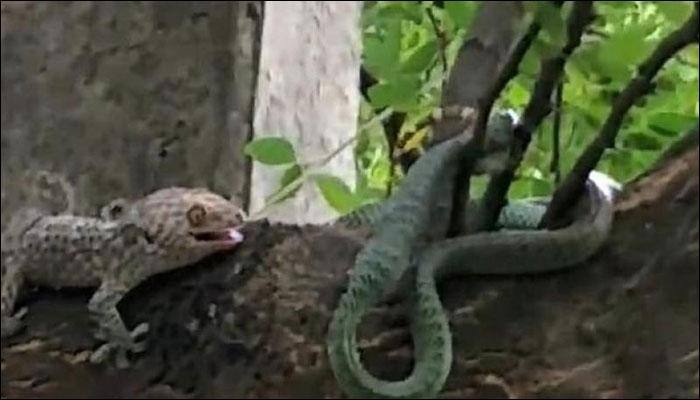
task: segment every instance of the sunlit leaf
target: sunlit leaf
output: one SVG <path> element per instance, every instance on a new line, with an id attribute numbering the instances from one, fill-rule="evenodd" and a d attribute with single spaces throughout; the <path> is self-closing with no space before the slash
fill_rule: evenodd
<path id="1" fill-rule="evenodd" d="M 640 63 L 643 59 L 649 55 L 653 47 L 653 43 L 645 39 L 649 28 L 641 24 L 634 24 L 626 27 L 625 29 L 615 33 L 608 39 L 603 42 L 598 50 L 597 55 L 600 66 L 607 75 L 616 79 L 624 79 L 630 76 L 635 66 Z"/>
<path id="2" fill-rule="evenodd" d="M 559 47 L 563 46 L 566 40 L 566 33 L 565 24 L 560 9 L 553 4 L 553 2 L 546 1 L 537 2 L 537 9 L 535 13 L 535 19 L 542 27 L 543 31 L 548 35 L 552 45 Z"/>
<path id="3" fill-rule="evenodd" d="M 680 25 L 689 17 L 693 10 L 693 4 L 689 1 L 658 1 L 653 2 L 661 13 L 672 22 Z"/>
<path id="4" fill-rule="evenodd" d="M 622 146 L 628 148 L 639 150 L 658 150 L 662 148 L 662 143 L 656 137 L 649 133 L 646 134 L 641 132 L 633 132 L 624 136 L 622 142 Z"/>
<path id="5" fill-rule="evenodd" d="M 345 214 L 353 210 L 363 203 L 358 199 L 347 185 L 339 178 L 331 175 L 323 174 L 315 174 L 313 178 L 320 192 L 328 204 L 338 212 L 342 214 Z"/>
<path id="6" fill-rule="evenodd" d="M 253 158 L 254 160 L 267 165 L 280 165 L 294 163 L 296 160 L 295 152 L 293 146 L 287 139 L 280 137 L 263 137 L 249 142 L 244 149 L 245 154 Z"/>
<path id="7" fill-rule="evenodd" d="M 378 34 L 366 35 L 363 45 L 364 67 L 377 79 L 385 78 L 394 75 L 397 68 L 397 61 L 400 57 L 401 43 L 401 20 L 391 20 L 386 22 L 386 26 Z"/>
<path id="8" fill-rule="evenodd" d="M 400 71 L 404 73 L 419 73 L 425 71 L 437 57 L 438 48 L 436 40 L 431 40 L 422 45 L 409 56 L 407 60 L 402 63 Z"/>
<path id="9" fill-rule="evenodd" d="M 649 127 L 659 134 L 666 136 L 676 136 L 681 134 L 688 129 L 697 121 L 696 117 L 680 114 L 668 112 L 659 112 L 648 117 Z"/>
<path id="10" fill-rule="evenodd" d="M 414 76 L 399 77 L 389 82 L 377 84 L 369 88 L 368 93 L 372 106 L 376 109 L 388 106 L 392 106 L 398 110 L 409 109 L 416 105 L 420 87 L 420 81 L 418 77 Z"/>
<path id="11" fill-rule="evenodd" d="M 278 189 L 266 198 L 266 204 L 270 204 L 274 199 L 276 204 L 289 198 L 293 197 L 302 185 L 303 181 L 296 181 L 297 178 L 301 177 L 302 171 L 301 167 L 296 163 L 284 171 L 280 179 L 280 185 Z"/>
<path id="12" fill-rule="evenodd" d="M 423 10 L 418 2 L 398 1 L 393 2 L 384 2 L 379 9 L 377 13 L 377 18 L 381 20 L 389 20 L 391 19 L 411 21 L 416 24 L 420 24 L 424 16 Z"/>

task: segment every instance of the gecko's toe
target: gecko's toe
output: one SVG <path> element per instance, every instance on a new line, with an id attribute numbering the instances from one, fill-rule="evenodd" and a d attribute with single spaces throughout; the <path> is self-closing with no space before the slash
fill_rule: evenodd
<path id="1" fill-rule="evenodd" d="M 138 325 L 131 331 L 131 337 L 134 339 L 145 334 L 149 331 L 149 324 L 147 323 L 142 323 Z"/>
<path id="2" fill-rule="evenodd" d="M 142 341 L 138 342 L 134 342 L 131 348 L 131 351 L 134 353 L 142 353 L 146 351 L 147 347 L 146 343 L 145 341 Z"/>
<path id="3" fill-rule="evenodd" d="M 129 367 L 130 363 L 128 359 L 129 354 L 143 353 L 147 348 L 145 340 L 136 342 L 135 337 L 142 335 L 148 331 L 148 324 L 144 323 L 137 326 L 134 330 L 130 332 L 129 337 L 123 338 L 105 343 L 92 353 L 90 357 L 90 361 L 95 364 L 100 364 L 105 363 L 108 359 L 112 359 L 118 369 L 124 369 Z"/>
<path id="4" fill-rule="evenodd" d="M 109 343 L 105 343 L 92 353 L 90 357 L 90 362 L 94 364 L 100 364 L 104 362 L 112 352 L 115 349 L 116 345 Z"/>
<path id="5" fill-rule="evenodd" d="M 1 320 L 0 338 L 4 339 L 18 334 L 25 326 L 22 320 L 27 313 L 27 307 L 22 307 L 19 311 L 12 316 L 3 316 Z"/>
<path id="6" fill-rule="evenodd" d="M 130 333 L 131 339 L 131 343 L 129 347 L 129 350 L 134 353 L 143 353 L 146 349 L 146 340 L 136 340 L 137 338 L 146 334 L 149 330 L 149 323 L 141 323 L 134 328 Z"/>
<path id="7" fill-rule="evenodd" d="M 129 367 L 130 363 L 128 359 L 126 350 L 124 349 L 118 349 L 116 357 L 116 367 L 119 369 L 125 369 Z"/>
<path id="8" fill-rule="evenodd" d="M 93 352 L 90 358 L 90 362 L 94 364 L 105 364 L 109 360 L 111 355 L 114 354 L 114 361 L 117 369 L 127 369 L 130 365 L 127 356 L 127 349 L 124 348 L 113 343 L 106 343 Z"/>

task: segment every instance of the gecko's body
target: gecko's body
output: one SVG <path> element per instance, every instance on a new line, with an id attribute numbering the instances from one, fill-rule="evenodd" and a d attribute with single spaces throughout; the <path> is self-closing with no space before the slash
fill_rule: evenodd
<path id="1" fill-rule="evenodd" d="M 157 191 L 130 204 L 118 203 L 122 210 L 115 210 L 106 218 L 96 218 L 68 215 L 46 215 L 34 210 L 26 211 L 15 219 L 3 236 L 2 259 L 2 337 L 10 336 L 18 330 L 20 316 L 12 316 L 19 291 L 25 284 L 62 288 L 67 287 L 98 287 L 87 306 L 98 326 L 96 337 L 107 342 L 94 354 L 93 361 L 101 361 L 109 351 L 116 350 L 118 365 L 126 365 L 126 351 L 139 352 L 144 346 L 134 338 L 148 329 L 146 324 L 138 325 L 131 333 L 124 325 L 116 307 L 125 294 L 153 275 L 189 265 L 213 253 L 232 249 L 242 240 L 242 236 L 236 229 L 242 222 L 241 209 L 229 201 L 204 189 L 169 188 Z"/>

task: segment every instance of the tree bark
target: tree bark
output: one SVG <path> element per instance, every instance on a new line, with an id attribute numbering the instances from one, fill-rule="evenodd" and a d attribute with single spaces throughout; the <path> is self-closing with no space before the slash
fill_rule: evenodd
<path id="1" fill-rule="evenodd" d="M 356 134 L 359 109 L 359 76 L 361 60 L 361 40 L 359 19 L 363 2 L 288 2 L 265 2 L 265 13 L 254 121 L 255 138 L 270 136 L 282 136 L 289 140 L 296 149 L 298 161 L 305 162 L 318 160 L 331 153 Z M 337 216 L 311 182 L 303 186 L 293 197 L 274 207 L 266 216 L 272 221 L 301 224 L 308 223 L 323 223 Z M 251 211 L 256 212 L 264 207 L 266 198 L 278 189 L 283 170 L 255 163 L 252 168 Z M 348 146 L 324 167 L 324 171 L 340 178 L 350 187 L 354 187 L 355 177 L 353 146 Z"/>
<path id="2" fill-rule="evenodd" d="M 24 204 L 29 195 L 24 172 L 46 170 L 60 175 L 76 186 L 76 213 L 94 215 L 101 206 L 118 197 L 135 197 L 170 185 L 205 186 L 222 194 L 246 199 L 249 175 L 248 160 L 241 150 L 250 137 L 258 22 L 255 16 L 255 2 L 3 2 L 1 6 L 2 54 L 2 226 L 13 211 Z"/>
<path id="3" fill-rule="evenodd" d="M 639 398 L 698 397 L 698 146 L 675 157 L 651 175 L 629 185 L 617 203 L 614 227 L 606 247 L 582 266 L 565 272 L 531 277 L 473 277 L 440 283 L 440 293 L 450 317 L 455 357 L 442 397 Z M 211 258 L 195 266 L 155 277 L 130 294 L 119 306 L 129 327 L 145 321 L 150 323 L 149 350 L 135 361 L 132 370 L 120 371 L 91 366 L 84 361 L 94 343 L 86 307 L 89 292 L 35 291 L 28 299 L 28 330 L 2 345 L 2 398 L 61 397 L 67 396 L 165 398 L 201 397 L 290 398 L 342 397 L 329 368 L 324 344 L 327 325 L 355 257 L 366 238 L 358 232 L 315 226 L 300 227 L 262 222 L 249 227 L 246 241 L 235 253 Z M 363 357 L 370 371 L 386 379 L 399 379 L 410 371 L 412 354 L 407 318 L 398 306 L 382 306 L 364 320 L 360 332 Z"/>

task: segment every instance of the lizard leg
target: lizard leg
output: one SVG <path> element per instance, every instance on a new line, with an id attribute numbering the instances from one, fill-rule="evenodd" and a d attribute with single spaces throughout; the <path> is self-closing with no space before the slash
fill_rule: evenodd
<path id="1" fill-rule="evenodd" d="M 139 353 L 145 351 L 145 342 L 137 342 L 135 339 L 148 331 L 148 323 L 139 324 L 134 330 L 129 331 L 122 320 L 117 308 L 118 304 L 131 287 L 106 280 L 99 288 L 92 297 L 88 306 L 91 316 L 98 326 L 95 336 L 99 339 L 107 341 L 90 356 L 93 363 L 102 363 L 111 352 L 116 352 L 117 368 L 128 368 L 127 352 Z"/>
<path id="2" fill-rule="evenodd" d="M 16 313 L 12 315 L 19 292 L 24 282 L 24 276 L 18 264 L 7 263 L 10 264 L 2 277 L 1 298 L 1 313 L 2 318 L 1 325 L 1 338 L 9 337 L 17 333 L 22 327 L 21 320 L 28 310 L 24 307 Z"/>

